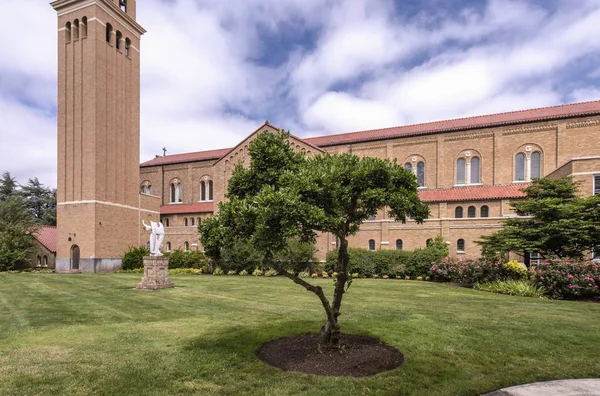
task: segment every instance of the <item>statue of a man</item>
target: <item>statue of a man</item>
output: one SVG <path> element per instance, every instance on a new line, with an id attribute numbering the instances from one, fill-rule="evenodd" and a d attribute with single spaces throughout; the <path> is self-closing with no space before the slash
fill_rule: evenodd
<path id="1" fill-rule="evenodd" d="M 164 228 L 161 222 L 150 221 L 150 225 L 147 225 L 142 219 L 142 223 L 145 229 L 151 231 L 151 235 L 149 240 L 150 246 L 150 256 L 163 256 L 160 250 L 162 243 L 164 239 Z"/>

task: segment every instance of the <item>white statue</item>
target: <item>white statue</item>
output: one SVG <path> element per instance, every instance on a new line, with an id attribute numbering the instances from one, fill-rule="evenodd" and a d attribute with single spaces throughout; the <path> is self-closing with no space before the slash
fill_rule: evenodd
<path id="1" fill-rule="evenodd" d="M 150 256 L 163 256 L 160 250 L 164 237 L 164 228 L 161 222 L 150 221 L 150 225 L 147 225 L 142 219 L 142 223 L 145 229 L 151 231 L 151 234 L 149 242 L 150 244 Z"/>

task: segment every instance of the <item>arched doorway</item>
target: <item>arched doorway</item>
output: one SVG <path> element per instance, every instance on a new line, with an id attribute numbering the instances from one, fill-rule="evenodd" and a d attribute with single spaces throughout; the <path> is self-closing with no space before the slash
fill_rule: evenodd
<path id="1" fill-rule="evenodd" d="M 80 249 L 77 245 L 73 245 L 71 249 L 71 270 L 79 270 L 80 253 Z"/>

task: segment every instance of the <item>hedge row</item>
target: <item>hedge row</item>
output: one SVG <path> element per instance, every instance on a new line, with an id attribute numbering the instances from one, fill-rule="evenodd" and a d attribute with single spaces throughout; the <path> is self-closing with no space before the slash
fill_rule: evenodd
<path id="1" fill-rule="evenodd" d="M 207 260 L 203 252 L 197 251 L 189 251 L 175 250 L 175 251 L 164 253 L 164 256 L 169 258 L 169 268 L 173 269 L 178 268 L 186 268 L 203 269 L 203 272 L 207 272 Z M 122 270 L 131 270 L 139 268 L 143 268 L 143 257 L 151 255 L 149 251 L 146 247 L 130 247 L 129 251 L 125 253 L 122 259 Z"/>

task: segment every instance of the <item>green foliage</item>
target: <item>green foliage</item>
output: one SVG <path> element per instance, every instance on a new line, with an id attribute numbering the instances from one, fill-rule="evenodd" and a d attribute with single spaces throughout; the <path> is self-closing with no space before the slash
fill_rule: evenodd
<path id="1" fill-rule="evenodd" d="M 303 278 L 309 278 L 310 275 L 309 272 L 303 271 L 298 274 L 298 277 Z"/>
<path id="2" fill-rule="evenodd" d="M 279 262 L 284 264 L 283 267 L 291 269 L 294 272 L 299 272 L 308 268 L 315 259 L 314 256 L 317 250 L 313 241 L 304 242 L 297 237 L 291 237 L 287 242 L 283 250 L 276 253 L 274 259 Z"/>
<path id="3" fill-rule="evenodd" d="M 526 194 L 526 199 L 512 202 L 511 205 L 519 215 L 526 215 L 531 217 L 519 217 L 506 219 L 502 230 L 488 236 L 483 236 L 482 240 L 477 242 L 482 246 L 483 256 L 490 257 L 510 251 L 517 252 L 521 254 L 525 252 L 538 252 L 544 257 L 548 258 L 552 257 L 582 259 L 585 252 L 591 250 L 600 240 L 600 195 L 585 197 L 577 197 L 578 185 L 569 178 L 543 179 L 535 180 L 532 185 L 523 190 Z"/>
<path id="4" fill-rule="evenodd" d="M 229 270 L 228 272 L 227 270 L 227 275 L 237 275 L 237 271 L 235 270 Z"/>
<path id="5" fill-rule="evenodd" d="M 572 262 L 564 260 L 553 261 L 545 262 L 529 271 L 533 280 L 537 285 L 542 286 L 547 289 L 547 293 L 551 298 L 558 299 L 588 297 L 600 296 L 600 269 L 598 264 L 593 262 Z"/>
<path id="6" fill-rule="evenodd" d="M 480 290 L 495 293 L 526 297 L 545 298 L 546 288 L 542 286 L 539 286 L 530 281 L 524 280 L 517 280 L 511 279 L 504 281 L 499 281 L 484 283 L 476 283 L 473 288 Z"/>
<path id="7" fill-rule="evenodd" d="M 224 275 L 225 273 L 220 267 L 216 267 L 218 268 L 215 268 L 212 274 L 217 276 Z"/>
<path id="8" fill-rule="evenodd" d="M 252 272 L 253 277 L 254 276 L 261 276 L 263 275 L 263 271 L 261 269 L 257 268 Z"/>
<path id="9" fill-rule="evenodd" d="M 169 275 L 199 275 L 203 273 L 202 269 L 198 268 L 173 268 L 172 270 L 170 267 L 168 271 Z"/>
<path id="10" fill-rule="evenodd" d="M 8 197 L 16 194 L 17 188 L 17 184 L 16 179 L 11 176 L 10 172 L 6 171 L 2 175 L 0 179 L 0 202 Z"/>
<path id="11" fill-rule="evenodd" d="M 36 177 L 28 179 L 28 184 L 21 187 L 17 194 L 25 200 L 28 209 L 42 224 L 49 225 L 56 225 L 56 189 L 45 187 Z"/>
<path id="12" fill-rule="evenodd" d="M 201 269 L 206 263 L 206 258 L 203 252 L 197 251 L 192 251 L 174 250 L 168 254 L 169 260 L 169 268 L 192 268 Z"/>
<path id="13" fill-rule="evenodd" d="M 245 270 L 240 271 L 239 274 L 241 276 L 248 276 L 248 271 L 244 269 Z"/>
<path id="14" fill-rule="evenodd" d="M 523 280 L 528 278 L 528 273 L 526 268 L 518 263 L 517 260 L 512 260 L 503 265 L 503 269 L 506 274 L 508 278 L 515 280 Z"/>
<path id="15" fill-rule="evenodd" d="M 268 269 L 268 270 L 264 272 L 264 276 L 269 277 L 273 277 L 278 275 L 278 271 L 274 269 Z"/>
<path id="16" fill-rule="evenodd" d="M 144 268 L 136 268 L 132 269 L 124 269 L 116 271 L 114 272 L 117 273 L 142 273 L 144 272 Z"/>
<path id="17" fill-rule="evenodd" d="M 131 246 L 127 252 L 124 255 L 122 259 L 122 270 L 130 270 L 139 268 L 143 268 L 143 256 L 150 256 L 150 251 L 144 246 L 139 247 L 135 247 Z"/>
<path id="18" fill-rule="evenodd" d="M 432 243 L 428 247 L 412 251 L 386 250 L 372 251 L 360 248 L 348 248 L 349 258 L 348 272 L 358 274 L 358 277 L 371 277 L 375 274 L 391 277 L 402 276 L 415 276 L 427 275 L 433 262 L 438 262 L 447 256 L 448 252 L 445 244 L 442 239 L 442 244 Z M 329 272 L 335 271 L 337 267 L 338 257 L 338 251 L 335 250 L 328 253 L 326 260 L 325 270 Z"/>
<path id="19" fill-rule="evenodd" d="M 247 241 L 240 239 L 235 239 L 221 248 L 219 265 L 226 270 L 232 270 L 238 272 L 243 270 L 250 271 L 255 268 L 262 265 L 263 257 L 253 245 Z"/>
<path id="20" fill-rule="evenodd" d="M 6 196 L 0 203 L 0 271 L 5 271 L 24 268 L 29 266 L 29 255 L 33 246 L 33 238 L 30 234 L 36 230 L 37 226 L 37 222 L 33 215 L 28 211 L 22 199 L 14 196 Z"/>

